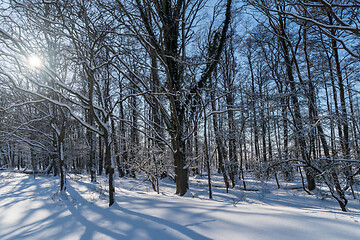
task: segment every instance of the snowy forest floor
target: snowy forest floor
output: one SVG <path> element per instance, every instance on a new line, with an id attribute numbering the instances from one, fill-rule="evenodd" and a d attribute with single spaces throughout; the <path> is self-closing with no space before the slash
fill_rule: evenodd
<path id="1" fill-rule="evenodd" d="M 36 176 L 35 180 L 32 175 L 5 171 L 0 171 L 0 239 L 35 239 L 39 240 L 66 239 L 82 239 L 86 240 L 97 239 L 211 239 L 328 239 L 360 239 L 360 204 L 358 200 L 351 200 L 348 205 L 349 213 L 341 212 L 337 203 L 323 193 L 316 196 L 309 196 L 300 189 L 291 189 L 300 185 L 298 180 L 290 183 L 281 182 L 282 189 L 278 190 L 274 181 L 261 182 L 247 179 L 248 187 L 255 191 L 243 191 L 239 189 L 231 189 L 226 193 L 220 176 L 213 176 L 214 200 L 208 200 L 207 177 L 190 177 L 190 193 L 183 198 L 174 194 L 175 185 L 169 179 L 160 181 L 160 194 L 153 192 L 150 183 L 144 179 L 134 179 L 128 178 L 116 179 L 116 204 L 109 208 L 107 204 L 106 177 L 98 177 L 98 184 L 91 184 L 87 175 L 69 175 L 67 181 L 67 193 L 62 195 L 58 193 L 59 183 L 58 178 L 47 176 Z"/>

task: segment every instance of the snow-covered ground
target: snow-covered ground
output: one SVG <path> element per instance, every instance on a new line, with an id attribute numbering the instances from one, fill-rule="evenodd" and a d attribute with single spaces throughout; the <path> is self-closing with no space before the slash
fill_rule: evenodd
<path id="1" fill-rule="evenodd" d="M 264 183 L 248 180 L 249 185 L 254 191 L 231 190 L 226 194 L 220 177 L 214 176 L 214 200 L 207 200 L 207 187 L 205 178 L 191 178 L 190 188 L 191 193 L 184 197 L 174 195 L 174 184 L 169 180 L 162 181 L 160 185 L 160 194 L 153 192 L 148 182 L 141 179 L 116 179 L 116 204 L 107 208 L 106 178 L 99 178 L 99 184 L 90 184 L 88 176 L 72 175 L 68 182 L 66 195 L 61 195 L 57 192 L 59 182 L 57 178 L 40 176 L 35 179 L 30 175 L 19 173 L 0 171 L 0 239 L 34 239 L 38 240 L 79 239 L 89 240 L 94 239 L 238 239 L 327 239 L 360 239 L 360 203 L 353 199 L 349 204 L 350 213 L 341 212 L 336 202 L 323 195 L 323 197 L 308 196 L 300 189 L 289 189 L 290 185 L 284 183 L 280 184 L 288 189 L 277 190 L 273 182 Z"/>

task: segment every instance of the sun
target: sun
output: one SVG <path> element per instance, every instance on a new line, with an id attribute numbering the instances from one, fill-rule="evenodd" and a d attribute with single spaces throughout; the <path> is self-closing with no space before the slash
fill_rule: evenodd
<path id="1" fill-rule="evenodd" d="M 27 64 L 32 68 L 41 68 L 43 65 L 42 59 L 39 56 L 35 55 L 30 55 L 27 60 Z"/>

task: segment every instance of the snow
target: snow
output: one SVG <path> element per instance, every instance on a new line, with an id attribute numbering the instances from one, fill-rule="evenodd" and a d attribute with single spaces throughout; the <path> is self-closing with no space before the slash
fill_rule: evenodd
<path id="1" fill-rule="evenodd" d="M 31 174 L 0 171 L 0 239 L 87 239 L 206 239 L 345 239 L 360 239 L 360 206 L 358 200 L 350 200 L 348 213 L 341 212 L 336 202 L 324 195 L 317 197 L 307 195 L 300 189 L 296 189 L 298 182 L 287 184 L 281 182 L 283 189 L 277 190 L 274 181 L 263 182 L 247 179 L 249 188 L 259 190 L 245 192 L 239 189 L 232 189 L 226 194 L 220 176 L 212 176 L 214 200 L 208 200 L 206 177 L 191 178 L 190 184 L 191 192 L 183 197 L 174 194 L 174 184 L 169 180 L 161 180 L 160 185 L 160 194 L 153 192 L 150 184 L 142 179 L 127 178 L 116 181 L 116 204 L 109 208 L 107 204 L 106 178 L 100 175 L 98 184 L 89 183 L 90 176 L 69 175 L 66 194 L 58 193 L 59 181 L 56 177 L 37 176 L 35 180 Z"/>

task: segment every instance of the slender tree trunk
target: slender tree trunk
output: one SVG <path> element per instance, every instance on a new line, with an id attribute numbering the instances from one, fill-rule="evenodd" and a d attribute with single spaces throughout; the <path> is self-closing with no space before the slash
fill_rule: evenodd
<path id="1" fill-rule="evenodd" d="M 229 175 L 232 183 L 232 187 L 234 188 L 236 184 L 236 177 L 238 170 L 238 162 L 236 150 L 236 131 L 235 126 L 234 113 L 231 109 L 234 105 L 234 100 L 233 93 L 230 92 L 226 97 L 227 102 L 228 114 L 228 118 L 229 138 L 229 157 L 230 169 L 230 173 Z"/>
<path id="2" fill-rule="evenodd" d="M 204 123 L 204 139 L 205 153 L 204 155 L 207 169 L 208 177 L 208 183 L 209 195 L 209 199 L 212 199 L 212 193 L 211 176 L 211 167 L 209 153 L 207 135 L 207 116 L 205 104 L 203 101 L 203 105 Z"/>
<path id="3" fill-rule="evenodd" d="M 31 146 L 30 149 L 30 155 L 32 168 L 33 174 L 34 179 L 35 179 L 37 170 L 36 163 L 36 159 L 34 147 Z"/>
<path id="4" fill-rule="evenodd" d="M 308 106 L 309 112 L 309 123 L 311 128 L 309 132 L 309 156 L 310 158 L 312 153 L 313 154 L 313 158 L 316 158 L 315 147 L 315 129 L 311 126 L 315 126 L 315 122 L 314 118 L 315 112 L 315 91 L 311 74 L 311 68 L 308 54 L 307 49 L 307 35 L 306 26 L 304 26 L 303 35 L 303 47 L 308 79 Z"/>
<path id="5" fill-rule="evenodd" d="M 125 164 L 127 164 L 128 160 L 128 155 L 126 141 L 126 132 L 125 125 L 123 121 L 119 121 L 119 131 L 120 137 L 119 135 L 120 152 L 118 157 L 116 158 L 119 175 L 120 179 L 121 178 L 125 176 Z M 120 119 L 125 119 L 125 117 L 123 101 L 122 100 L 119 104 L 119 115 Z M 120 99 L 124 98 L 123 97 L 123 90 L 121 81 L 119 79 Z"/>
<path id="6" fill-rule="evenodd" d="M 64 143 L 66 126 L 66 122 L 64 113 L 62 109 L 61 108 L 59 109 L 61 114 L 62 120 L 60 129 L 57 130 L 57 140 L 58 160 L 59 164 L 60 180 L 60 191 L 65 192 L 66 190 L 66 171 L 65 167 L 64 150 Z"/>
<path id="7" fill-rule="evenodd" d="M 139 141 L 138 126 L 138 112 L 137 108 L 138 106 L 136 97 L 134 96 L 135 92 L 133 90 L 132 92 L 133 96 L 131 98 L 131 109 L 132 107 L 131 114 L 132 126 L 130 130 L 130 152 L 129 157 L 130 162 L 136 162 L 138 157 L 139 157 L 138 152 L 138 147 L 140 143 Z M 135 171 L 132 166 L 131 167 L 128 163 L 126 166 L 126 171 L 129 176 L 130 174 L 130 177 L 135 178 L 136 176 Z"/>
<path id="8" fill-rule="evenodd" d="M 346 104 L 344 84 L 341 68 L 339 56 L 337 44 L 336 40 L 332 38 L 331 41 L 332 45 L 332 49 L 335 63 L 337 79 L 338 79 L 338 85 L 340 98 L 341 114 L 341 119 L 343 134 L 343 139 L 340 139 L 342 143 L 343 149 L 343 154 L 345 159 L 349 159 L 351 158 L 350 154 L 349 135 L 349 126 L 348 122 Z M 348 181 L 351 188 L 354 183 L 351 167 L 348 163 L 344 163 L 347 165 L 344 170 Z M 333 24 L 333 20 L 331 15 L 332 14 L 328 13 L 329 21 L 330 24 Z M 335 37 L 336 35 L 336 30 L 332 30 L 331 32 Z"/>
<path id="9" fill-rule="evenodd" d="M 336 40 L 332 38 L 331 40 L 333 56 L 334 58 L 336 71 L 336 75 L 338 80 L 338 86 L 340 98 L 341 114 L 341 121 L 343 129 L 343 137 L 341 140 L 343 148 L 343 153 L 345 158 L 349 158 L 350 156 L 349 139 L 349 130 L 347 116 L 346 103 L 345 96 L 344 83 L 341 68 L 338 50 L 337 44 Z M 329 25 L 333 24 L 333 20 L 331 15 L 332 14 L 328 13 L 329 21 Z M 336 30 L 331 30 L 331 32 L 335 37 L 336 35 Z"/>
<path id="10" fill-rule="evenodd" d="M 258 135 L 257 118 L 256 106 L 255 85 L 255 80 L 253 68 L 252 64 L 251 53 L 249 53 L 247 59 L 248 57 L 248 63 L 250 68 L 251 76 L 251 82 L 252 94 L 251 105 L 253 116 L 253 124 L 254 142 L 255 156 L 256 160 L 258 160 L 260 155 Z"/>
<path id="11" fill-rule="evenodd" d="M 328 163 L 331 164 L 331 158 L 329 149 L 321 123 L 318 116 L 317 106 L 315 98 L 315 89 L 313 85 L 311 76 L 310 63 L 307 52 L 307 47 L 306 42 L 307 38 L 306 34 L 306 30 L 304 30 L 303 44 L 306 64 L 307 68 L 307 71 L 309 82 L 308 81 L 309 109 L 310 113 L 312 122 L 310 123 L 315 124 L 316 122 L 316 127 L 318 131 L 323 148 L 323 151 Z M 342 210 L 346 212 L 347 199 L 345 198 L 345 194 L 342 188 L 338 179 L 338 176 L 333 166 L 330 170 L 330 174 L 326 172 L 318 170 L 328 186 L 332 195 L 338 202 Z M 330 175 L 332 180 L 327 176 Z"/>
<path id="12" fill-rule="evenodd" d="M 98 172 L 99 175 L 102 175 L 103 167 L 104 167 L 103 156 L 103 146 L 102 137 L 103 136 L 99 135 L 98 140 L 98 150 L 99 148 L 98 157 L 99 161 Z"/>
<path id="13" fill-rule="evenodd" d="M 196 123 L 194 131 L 194 144 L 195 158 L 198 159 L 199 157 L 199 151 L 198 134 L 198 128 Z M 195 174 L 200 174 L 199 165 L 200 164 L 198 160 L 196 162 Z"/>
<path id="14" fill-rule="evenodd" d="M 353 102 L 353 96 L 349 80 L 348 73 L 346 73 L 346 76 L 348 88 L 348 97 L 349 101 L 350 109 L 352 124 L 352 130 L 353 134 L 354 144 L 358 157 L 360 157 L 360 150 L 358 140 L 358 131 L 355 116 L 356 116 L 355 114 Z"/>
<path id="15" fill-rule="evenodd" d="M 222 139 L 218 124 L 219 124 L 218 116 L 217 114 L 213 114 L 213 125 L 215 137 L 215 140 L 217 147 L 219 167 L 222 174 L 226 189 L 227 194 L 228 193 L 229 185 L 228 179 L 224 164 L 225 154 L 226 153 L 224 145 Z M 215 94 L 212 90 L 210 94 L 212 111 L 216 112 L 217 108 L 216 110 Z"/>
<path id="16" fill-rule="evenodd" d="M 64 165 L 64 144 L 63 146 L 64 142 L 59 140 L 58 155 L 59 153 L 59 161 L 60 179 L 60 191 L 64 192 L 65 190 L 66 192 L 66 171 Z"/>
<path id="17" fill-rule="evenodd" d="M 280 41 L 286 66 L 287 82 L 289 86 L 291 91 L 291 95 L 290 97 L 292 102 L 293 112 L 294 125 L 296 132 L 296 138 L 300 148 L 301 157 L 306 164 L 305 171 L 306 176 L 307 180 L 307 186 L 310 191 L 315 189 L 316 185 L 315 180 L 311 172 L 311 161 L 307 151 L 306 141 L 304 136 L 302 132 L 304 128 L 303 127 L 302 117 L 301 115 L 300 104 L 298 100 L 297 94 L 297 90 L 293 73 L 293 68 L 292 70 L 293 63 L 290 59 L 289 52 L 288 40 L 285 29 L 283 17 L 279 16 L 280 30 L 280 34 L 279 41 Z"/>
<path id="18" fill-rule="evenodd" d="M 330 120 L 330 143 L 332 154 L 332 156 L 334 156 L 336 155 L 335 144 L 335 133 L 333 117 L 331 117 Z M 326 82 L 324 87 L 326 95 L 327 109 L 328 113 L 330 114 L 332 111 L 332 107 L 331 109 L 330 102 L 329 92 Z"/>
<path id="19" fill-rule="evenodd" d="M 111 137 L 109 133 L 109 131 L 105 131 L 104 135 L 105 145 L 105 159 L 107 163 L 108 171 L 108 176 L 109 196 L 109 206 L 111 206 L 114 204 L 115 200 L 114 194 L 115 190 L 113 180 L 114 182 L 113 178 L 114 170 L 112 148 L 111 142 Z"/>
<path id="20" fill-rule="evenodd" d="M 96 182 L 96 146 L 95 133 L 90 130 L 88 130 L 88 135 L 90 147 L 90 152 L 88 162 L 88 168 L 90 172 L 91 183 L 92 182 Z M 91 126 L 94 126 L 94 118 L 90 112 L 89 113 L 89 122 Z"/>

